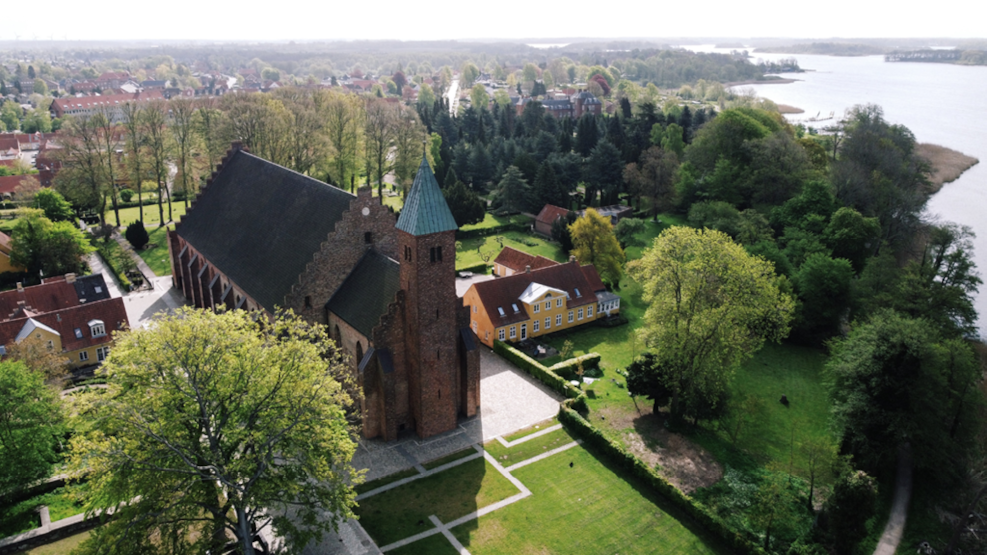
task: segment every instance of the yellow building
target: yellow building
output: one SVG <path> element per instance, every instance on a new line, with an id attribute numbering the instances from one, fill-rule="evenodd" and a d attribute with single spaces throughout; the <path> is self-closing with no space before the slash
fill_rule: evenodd
<path id="1" fill-rule="evenodd" d="M 63 354 L 73 369 L 99 365 L 109 353 L 113 332 L 130 327 L 122 297 L 111 298 L 103 277 L 99 274 L 77 278 L 72 274 L 46 279 L 40 285 L 25 287 L 18 285 L 17 289 L 0 293 L 0 355 L 6 355 L 8 346 L 32 339 L 41 341 L 53 352 Z"/>
<path id="2" fill-rule="evenodd" d="M 0 273 L 7 272 L 15 272 L 22 271 L 22 269 L 11 264 L 10 258 L 11 250 L 12 250 L 11 237 L 3 232 L 0 232 Z"/>
<path id="3" fill-rule="evenodd" d="M 474 283 L 463 297 L 464 304 L 470 308 L 471 327 L 482 343 L 492 348 L 494 340 L 515 342 L 579 326 L 620 312 L 620 297 L 606 290 L 593 264 L 581 266 L 571 257 L 570 262 L 524 272 L 484 282 Z"/>

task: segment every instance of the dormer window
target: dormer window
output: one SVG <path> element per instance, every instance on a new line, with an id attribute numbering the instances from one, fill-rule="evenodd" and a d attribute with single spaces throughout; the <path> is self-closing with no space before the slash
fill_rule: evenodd
<path id="1" fill-rule="evenodd" d="M 75 327 L 74 332 L 76 339 L 81 339 L 83 338 L 83 334 L 81 330 L 81 328 L 76 328 Z"/>
<path id="2" fill-rule="evenodd" d="M 517 304 L 513 303 L 512 302 L 512 306 L 514 313 L 518 313 L 519 312 L 519 308 Z"/>
<path id="3" fill-rule="evenodd" d="M 575 288 L 574 291 L 576 295 L 577 298 L 580 298 L 581 296 L 581 294 L 578 288 Z"/>
<path id="4" fill-rule="evenodd" d="M 497 309 L 500 316 L 503 317 L 506 315 L 504 310 L 502 307 L 498 307 Z"/>
<path id="5" fill-rule="evenodd" d="M 92 337 L 100 337 L 106 335 L 105 326 L 104 322 L 100 320 L 93 320 L 88 323 L 90 328 Z"/>

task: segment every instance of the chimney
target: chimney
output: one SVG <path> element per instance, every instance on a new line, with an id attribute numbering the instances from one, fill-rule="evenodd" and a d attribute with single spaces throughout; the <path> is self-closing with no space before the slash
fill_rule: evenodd
<path id="1" fill-rule="evenodd" d="M 76 280 L 76 274 L 74 273 L 69 273 L 65 275 L 65 279 L 67 283 L 71 284 L 75 282 Z"/>
<path id="2" fill-rule="evenodd" d="M 525 269 L 525 273 L 527 274 L 531 272 L 531 267 L 530 265 L 526 265 Z"/>
<path id="3" fill-rule="evenodd" d="M 23 292 L 24 290 L 22 282 L 18 282 L 17 281 L 16 286 L 18 292 Z"/>
<path id="4" fill-rule="evenodd" d="M 570 263 L 576 263 L 576 258 L 574 255 L 570 255 L 569 260 Z"/>

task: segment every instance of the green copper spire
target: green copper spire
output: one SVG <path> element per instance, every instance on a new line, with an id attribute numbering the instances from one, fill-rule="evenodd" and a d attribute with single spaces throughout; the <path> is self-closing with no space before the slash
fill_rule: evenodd
<path id="1" fill-rule="evenodd" d="M 424 155 L 411 189 L 408 194 L 396 225 L 397 228 L 415 236 L 419 236 L 459 229 L 440 189 L 426 158 Z"/>

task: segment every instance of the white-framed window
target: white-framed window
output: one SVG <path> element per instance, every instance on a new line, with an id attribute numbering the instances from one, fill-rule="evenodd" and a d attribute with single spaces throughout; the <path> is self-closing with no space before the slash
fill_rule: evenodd
<path id="1" fill-rule="evenodd" d="M 98 337 L 106 335 L 105 326 L 104 322 L 100 320 L 91 320 L 88 324 L 90 328 L 92 337 Z"/>
<path id="2" fill-rule="evenodd" d="M 506 329 L 502 328 L 498 330 L 498 339 L 502 341 L 505 340 L 505 330 Z"/>
<path id="3" fill-rule="evenodd" d="M 539 303 L 535 303 L 533 306 L 533 312 L 535 313 L 539 313 L 540 311 L 540 305 Z"/>
<path id="4" fill-rule="evenodd" d="M 80 354 L 80 361 L 87 361 L 89 357 L 88 352 L 86 351 L 81 351 Z"/>
<path id="5" fill-rule="evenodd" d="M 556 306 L 557 308 L 561 308 L 563 303 L 563 299 L 564 298 L 560 297 L 556 299 Z"/>
<path id="6" fill-rule="evenodd" d="M 472 308 L 473 313 L 476 314 L 478 310 L 477 305 L 473 305 Z"/>
<path id="7" fill-rule="evenodd" d="M 557 314 L 556 317 L 555 324 L 557 327 L 562 325 L 562 316 L 561 314 Z"/>
<path id="8" fill-rule="evenodd" d="M 584 310 L 583 308 L 579 308 L 577 314 L 577 318 L 578 320 L 582 320 L 584 315 Z"/>
<path id="9" fill-rule="evenodd" d="M 101 362 L 105 360 L 109 353 L 109 347 L 98 347 L 96 351 L 98 360 Z"/>
<path id="10" fill-rule="evenodd" d="M 484 339 L 485 341 L 489 341 L 489 338 L 490 334 L 489 330 L 486 330 L 484 335 Z"/>
<path id="11" fill-rule="evenodd" d="M 547 317 L 545 318 L 544 329 L 546 329 L 547 330 L 551 328 L 551 317 Z"/>
<path id="12" fill-rule="evenodd" d="M 593 309 L 592 305 L 586 307 L 587 312 L 586 314 L 588 318 L 593 316 Z"/>
<path id="13" fill-rule="evenodd" d="M 549 300 L 545 302 L 545 310 L 547 311 L 551 309 L 551 300 Z"/>
<path id="14" fill-rule="evenodd" d="M 568 313 L 568 323 L 572 323 L 574 320 L 574 312 L 573 310 L 569 310 Z"/>
<path id="15" fill-rule="evenodd" d="M 536 333 L 540 331 L 540 320 L 534 320 L 532 329 L 533 333 Z"/>
<path id="16" fill-rule="evenodd" d="M 477 321 L 473 320 L 471 326 L 474 333 L 477 333 L 478 329 L 478 325 Z"/>
<path id="17" fill-rule="evenodd" d="M 511 326 L 510 329 L 510 333 L 509 335 L 511 339 L 515 339 L 516 337 L 516 326 Z"/>

